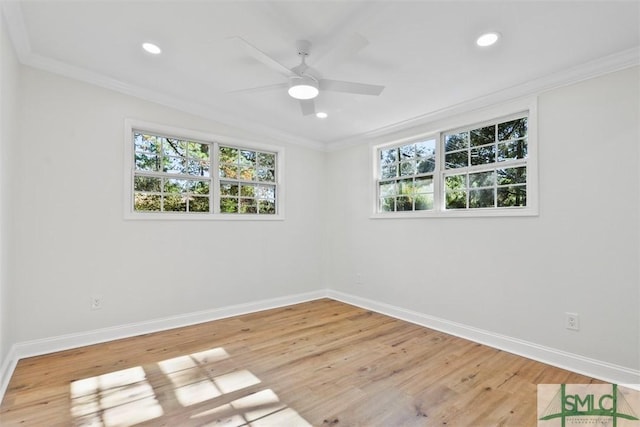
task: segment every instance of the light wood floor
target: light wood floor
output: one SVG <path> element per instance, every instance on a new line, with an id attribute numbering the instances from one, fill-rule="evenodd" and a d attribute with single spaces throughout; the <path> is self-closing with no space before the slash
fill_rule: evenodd
<path id="1" fill-rule="evenodd" d="M 598 382 L 593 379 L 332 300 L 325 299 L 307 303 L 22 360 L 18 364 L 0 408 L 0 425 L 55 426 L 85 425 L 106 426 L 305 426 L 536 426 L 536 385 L 540 383 L 581 383 Z"/>

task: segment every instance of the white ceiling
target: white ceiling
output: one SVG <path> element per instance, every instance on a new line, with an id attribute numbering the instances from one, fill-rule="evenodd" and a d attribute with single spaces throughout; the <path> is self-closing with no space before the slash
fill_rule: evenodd
<path id="1" fill-rule="evenodd" d="M 577 70 L 624 66 L 638 61 L 640 6 L 639 1 L 493 1 L 365 1 L 111 1 L 27 1 L 2 3 L 11 37 L 21 62 L 166 104 L 216 120 L 292 141 L 328 146 L 407 124 L 474 100 L 490 98 L 497 93 L 520 94 L 563 79 L 551 76 L 581 77 Z M 327 120 L 301 114 L 298 103 L 287 95 L 285 89 L 234 93 L 229 92 L 286 82 L 286 78 L 249 56 L 235 37 L 244 38 L 289 68 L 299 63 L 294 41 L 305 38 L 314 44 L 308 62 L 325 78 L 386 85 L 380 97 L 322 91 L 316 100 L 316 109 L 328 112 Z M 498 44 L 488 49 L 475 46 L 476 37 L 489 29 L 503 34 Z M 164 50 L 160 56 L 151 56 L 140 49 L 143 41 L 153 41 Z M 360 35 L 370 43 L 355 53 L 346 48 Z"/>

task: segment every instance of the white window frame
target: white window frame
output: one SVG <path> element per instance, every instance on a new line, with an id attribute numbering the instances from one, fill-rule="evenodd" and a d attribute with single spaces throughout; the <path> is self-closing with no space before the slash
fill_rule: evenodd
<path id="1" fill-rule="evenodd" d="M 434 121 L 423 128 L 416 130 L 414 135 L 390 141 L 370 144 L 372 163 L 371 161 L 372 190 L 371 195 L 372 219 L 425 218 L 486 217 L 503 216 L 507 217 L 522 216 L 539 216 L 538 195 L 538 170 L 537 97 L 515 100 L 515 101 Z M 444 169 L 444 134 L 476 128 L 524 115 L 528 116 L 527 145 L 527 160 L 516 162 L 527 166 L 527 206 L 523 207 L 446 209 L 444 193 L 445 175 L 455 175 L 455 169 Z M 379 211 L 380 150 L 396 147 L 428 139 L 436 139 L 436 163 L 434 173 L 434 206 L 432 210 L 383 212 Z M 495 169 L 499 164 L 486 165 L 487 169 Z M 460 173 L 463 169 L 468 173 L 468 168 L 460 168 Z M 410 132 L 404 132 L 406 136 Z"/>
<path id="2" fill-rule="evenodd" d="M 178 220 L 182 221 L 221 220 L 245 221 L 250 220 L 268 221 L 285 219 L 284 211 L 285 201 L 284 181 L 285 155 L 284 147 L 268 144 L 259 143 L 218 135 L 128 118 L 124 121 L 124 181 L 123 185 L 124 193 L 124 218 L 128 220 Z M 197 141 L 211 144 L 210 171 L 212 212 L 187 212 L 181 213 L 134 211 L 133 182 L 135 171 L 133 136 L 134 131 L 143 131 L 153 134 Z M 268 152 L 276 154 L 276 169 L 275 179 L 276 193 L 276 214 L 256 214 L 220 213 L 220 181 L 226 181 L 219 177 L 218 149 L 221 145 L 235 148 Z"/>

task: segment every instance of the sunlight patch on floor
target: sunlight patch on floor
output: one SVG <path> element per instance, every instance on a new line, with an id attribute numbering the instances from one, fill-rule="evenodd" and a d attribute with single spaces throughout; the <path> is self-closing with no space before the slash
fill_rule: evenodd
<path id="1" fill-rule="evenodd" d="M 72 416 L 84 425 L 96 425 L 108 427 L 112 426 L 131 425 L 151 420 L 163 416 L 163 410 L 146 378 L 144 370 L 140 367 L 127 369 L 72 382 L 71 387 L 71 410 Z"/>
<path id="2" fill-rule="evenodd" d="M 223 348 L 214 348 L 205 351 L 164 360 L 157 363 L 157 368 L 152 365 L 134 367 L 75 381 L 70 384 L 71 413 L 76 425 L 84 425 L 108 427 L 131 426 L 141 423 L 161 423 L 165 419 L 170 420 L 173 414 L 165 412 L 179 404 L 183 408 L 194 406 L 194 412 L 189 418 L 205 426 L 266 426 L 283 425 L 295 427 L 311 425 L 295 411 L 282 402 L 273 390 L 265 389 L 257 392 L 249 388 L 262 383 L 250 370 L 240 369 L 213 376 L 213 371 L 222 369 L 214 363 L 231 358 Z M 250 393 L 238 398 L 238 392 Z M 211 402 L 212 409 L 206 409 L 207 402 Z M 158 380 L 158 374 L 166 379 Z"/>

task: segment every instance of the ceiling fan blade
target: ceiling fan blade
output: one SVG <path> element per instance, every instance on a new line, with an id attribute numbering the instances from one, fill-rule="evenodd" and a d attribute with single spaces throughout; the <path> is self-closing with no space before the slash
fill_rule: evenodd
<path id="1" fill-rule="evenodd" d="M 300 105 L 302 113 L 305 116 L 315 114 L 315 103 L 313 99 L 310 99 L 306 100 L 300 100 Z"/>
<path id="2" fill-rule="evenodd" d="M 277 61 L 261 50 L 244 39 L 240 37 L 232 37 L 238 40 L 243 46 L 246 52 L 251 56 L 268 67 L 288 77 L 295 76 L 295 73 Z"/>
<path id="3" fill-rule="evenodd" d="M 379 96 L 385 87 L 384 86 L 367 84 L 362 83 L 342 81 L 326 79 L 321 79 L 319 82 L 319 89 L 324 90 L 342 92 L 365 95 Z"/>
<path id="4" fill-rule="evenodd" d="M 256 87 L 250 88 L 241 89 L 224 92 L 227 94 L 241 94 L 246 93 L 248 94 L 253 93 L 257 93 L 275 90 L 283 89 L 288 87 L 288 83 L 283 83 L 279 84 L 275 84 Z"/>

